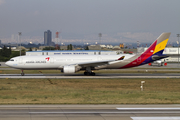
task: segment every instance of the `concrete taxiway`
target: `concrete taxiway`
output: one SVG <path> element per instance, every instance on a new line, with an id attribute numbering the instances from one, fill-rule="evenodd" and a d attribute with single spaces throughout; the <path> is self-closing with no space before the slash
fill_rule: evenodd
<path id="1" fill-rule="evenodd" d="M 156 120 L 179 120 L 180 118 L 180 105 L 1 105 L 0 108 L 0 119 L 3 120 L 15 120 L 19 119 L 28 120 L 80 120 Z"/>
<path id="2" fill-rule="evenodd" d="M 0 74 L 0 78 L 180 78 L 180 74 L 178 73 L 122 73 L 118 74 L 114 73 L 109 74 L 101 73 L 95 75 L 97 76 L 84 76 L 83 74 L 79 74 L 78 73 L 74 74 L 25 74 L 25 76 L 21 76 L 20 74 Z"/>

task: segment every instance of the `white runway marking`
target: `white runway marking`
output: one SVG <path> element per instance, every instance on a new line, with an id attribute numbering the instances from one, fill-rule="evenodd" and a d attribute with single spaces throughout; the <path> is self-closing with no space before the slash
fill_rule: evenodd
<path id="1" fill-rule="evenodd" d="M 122 112 L 29 112 L 29 114 L 98 114 L 96 113 L 101 114 L 117 114 Z"/>
<path id="2" fill-rule="evenodd" d="M 119 110 L 180 110 L 180 108 L 116 108 Z"/>
<path id="3" fill-rule="evenodd" d="M 145 111 L 139 111 L 135 112 L 137 111 L 133 112 L 135 111 L 131 112 L 125 112 L 121 111 L 123 112 L 29 112 L 29 114 L 133 114 L 131 113 L 136 114 L 174 114 L 172 113 L 177 114 L 177 113 L 180 114 L 180 111 L 177 112 L 173 111 L 160 111 L 162 112 L 156 111 L 151 111 L 153 112 Z"/>
<path id="4" fill-rule="evenodd" d="M 98 111 L 100 112 L 94 111 L 89 111 L 85 112 L 83 111 L 73 112 L 69 111 L 65 112 L 29 112 L 29 114 L 98 114 L 96 113 L 101 114 L 120 114 L 124 113 L 125 114 L 134 113 L 149 114 L 155 114 L 160 113 L 158 114 L 173 113 L 180 113 L 180 108 L 118 108 L 116 109 L 120 111 L 114 112 L 116 111 L 112 112 L 108 112 Z"/>
<path id="5" fill-rule="evenodd" d="M 134 120 L 180 120 L 180 117 L 130 117 Z"/>

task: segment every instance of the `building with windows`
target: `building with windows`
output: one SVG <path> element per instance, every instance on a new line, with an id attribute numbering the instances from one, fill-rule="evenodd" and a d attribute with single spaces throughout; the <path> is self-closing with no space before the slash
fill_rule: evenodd
<path id="1" fill-rule="evenodd" d="M 48 30 L 44 32 L 44 45 L 48 45 L 47 46 L 52 44 L 52 32 L 49 30 Z"/>
<path id="2" fill-rule="evenodd" d="M 119 54 L 118 51 L 105 51 L 91 50 L 48 50 L 44 51 L 27 51 L 26 54 L 27 56 L 42 55 L 99 55 L 99 52 L 101 52 L 101 55 L 115 55 Z"/>

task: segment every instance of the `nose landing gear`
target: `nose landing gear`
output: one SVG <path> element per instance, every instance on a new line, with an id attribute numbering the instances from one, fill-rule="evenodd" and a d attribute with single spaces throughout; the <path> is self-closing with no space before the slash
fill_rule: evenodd
<path id="1" fill-rule="evenodd" d="M 23 71 L 24 70 L 20 70 L 23 72 L 21 72 L 21 76 L 24 76 L 25 75 Z"/>

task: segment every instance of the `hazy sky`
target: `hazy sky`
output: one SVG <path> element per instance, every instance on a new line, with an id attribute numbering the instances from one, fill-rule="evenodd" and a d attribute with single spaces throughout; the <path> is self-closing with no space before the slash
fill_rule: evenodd
<path id="1" fill-rule="evenodd" d="M 0 0 L 0 39 L 11 37 L 12 34 L 16 34 L 20 31 L 22 32 L 22 36 L 43 36 L 43 32 L 49 29 L 53 32 L 53 37 L 56 31 L 62 31 L 61 35 L 68 38 L 79 39 L 84 39 L 84 36 L 97 35 L 101 32 L 103 34 L 109 37 L 119 39 L 125 37 L 119 35 L 129 34 L 134 35 L 138 34 L 140 36 L 145 34 L 149 34 L 155 37 L 164 32 L 172 32 L 171 37 L 175 39 L 177 33 L 180 33 L 180 0 Z"/>

